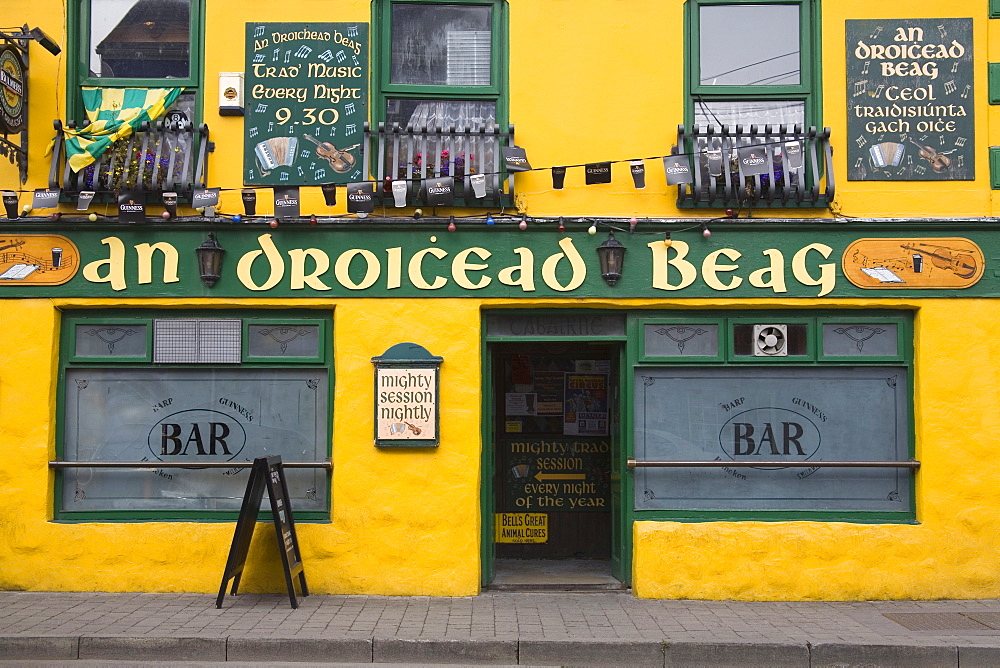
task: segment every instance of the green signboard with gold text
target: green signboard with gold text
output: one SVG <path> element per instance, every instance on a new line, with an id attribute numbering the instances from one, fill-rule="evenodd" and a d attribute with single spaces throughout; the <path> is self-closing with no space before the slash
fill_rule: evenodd
<path id="1" fill-rule="evenodd" d="M 364 123 L 367 119 L 369 30 L 365 23 L 254 23 L 246 23 L 246 38 L 244 184 L 298 186 L 361 181 L 360 154 Z"/>

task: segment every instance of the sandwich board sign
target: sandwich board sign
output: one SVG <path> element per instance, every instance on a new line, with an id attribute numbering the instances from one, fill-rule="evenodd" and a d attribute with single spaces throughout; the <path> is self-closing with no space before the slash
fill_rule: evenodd
<path id="1" fill-rule="evenodd" d="M 308 591 L 295 528 L 286 480 L 280 456 L 255 458 L 252 467 L 217 600 L 217 608 L 221 608 L 228 581 L 233 580 L 231 595 L 237 594 L 265 489 L 268 495 L 290 602 L 293 609 L 298 606 L 293 578 L 298 575 L 302 596 L 308 596 Z"/>

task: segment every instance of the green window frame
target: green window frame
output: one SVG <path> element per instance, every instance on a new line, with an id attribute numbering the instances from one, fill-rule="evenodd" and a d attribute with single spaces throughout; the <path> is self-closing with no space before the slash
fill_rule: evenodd
<path id="1" fill-rule="evenodd" d="M 508 110 L 508 10 L 506 0 L 448 0 L 444 2 L 429 2 L 425 0 L 373 0 L 372 7 L 374 65 L 372 74 L 374 103 L 372 113 L 373 126 L 387 120 L 387 104 L 391 100 L 471 101 L 490 102 L 495 103 L 495 122 L 503 128 L 507 128 Z M 485 85 L 461 85 L 393 83 L 391 79 L 393 39 L 393 8 L 406 7 L 454 6 L 460 8 L 485 8 L 490 10 L 489 22 L 491 35 L 490 58 L 490 83 Z"/>
<path id="2" fill-rule="evenodd" d="M 67 74 L 67 111 L 70 120 L 84 121 L 85 113 L 79 92 L 82 87 L 129 88 L 184 87 L 183 97 L 193 96 L 192 105 L 195 117 L 189 119 L 197 126 L 202 116 L 205 7 L 207 0 L 190 0 L 189 23 L 189 71 L 187 77 L 155 78 L 134 78 L 96 77 L 90 75 L 89 61 L 93 7 L 94 0 L 69 0 L 67 8 L 68 41 Z"/>
<path id="3" fill-rule="evenodd" d="M 707 115 L 714 115 L 706 109 L 708 104 L 721 102 L 760 103 L 788 101 L 801 102 L 804 106 L 804 125 L 821 127 L 821 89 L 820 38 L 821 34 L 819 0 L 688 0 L 685 6 L 686 68 L 685 82 L 687 103 L 685 113 L 687 126 L 694 125 L 700 108 Z M 701 51 L 703 29 L 701 13 L 703 8 L 744 7 L 759 7 L 763 6 L 798 7 L 799 82 L 790 84 L 768 84 L 764 81 L 741 85 L 714 85 L 702 82 Z M 740 32 L 740 37 L 748 42 L 769 39 L 766 31 Z M 741 43 L 732 43 L 731 48 L 738 51 L 741 47 Z M 740 125 L 748 126 L 753 122 L 747 122 Z M 755 122 L 759 127 L 766 122 Z"/>
<path id="4" fill-rule="evenodd" d="M 906 443 L 907 459 L 913 459 L 915 451 L 913 405 L 913 314 L 907 311 L 873 310 L 813 312 L 799 310 L 761 311 L 736 315 L 730 312 L 688 312 L 632 313 L 629 324 L 630 352 L 629 366 L 632 371 L 629 419 L 628 457 L 636 457 L 642 435 L 635 407 L 640 395 L 635 388 L 642 371 L 677 371 L 680 376 L 729 369 L 742 374 L 757 368 L 766 373 L 779 368 L 800 370 L 814 368 L 824 375 L 832 370 L 899 369 L 908 379 L 902 391 L 906 399 Z M 647 509 L 636 507 L 634 490 L 639 484 L 639 473 L 628 479 L 630 489 L 625 492 L 632 519 L 636 521 L 839 521 L 859 523 L 916 523 L 915 474 L 912 469 L 894 469 L 907 478 L 908 498 L 903 497 L 904 510 L 743 509 Z M 751 323 L 799 324 L 805 326 L 804 354 L 784 357 L 757 357 L 737 354 L 734 348 L 733 326 Z M 718 355 L 663 354 L 662 344 L 647 345 L 647 327 L 661 328 L 665 325 L 718 329 Z M 824 334 L 837 331 L 846 335 L 850 346 L 833 346 L 832 352 L 824 344 Z M 867 353 L 863 351 L 874 330 L 889 337 L 877 350 L 870 345 Z M 645 469 L 651 471 L 697 471 L 693 468 Z M 738 413 L 745 406 L 731 409 Z"/>
<path id="5" fill-rule="evenodd" d="M 232 310 L 72 309 L 63 312 L 60 327 L 61 348 L 57 402 L 56 459 L 62 463 L 72 462 L 76 449 L 94 450 L 83 461 L 150 461 L 149 469 L 126 468 L 60 467 L 55 468 L 55 516 L 56 521 L 233 521 L 237 516 L 249 469 L 197 469 L 156 468 L 157 460 L 136 437 L 153 440 L 156 427 L 171 414 L 201 414 L 219 409 L 218 402 L 237 420 L 242 412 L 246 435 L 240 443 L 230 439 L 231 449 L 242 448 L 230 457 L 207 457 L 205 461 L 241 462 L 276 453 L 252 439 L 273 438 L 278 431 L 299 439 L 300 448 L 316 452 L 315 462 L 322 464 L 332 456 L 333 365 L 331 344 L 332 312 L 316 310 Z M 157 322 L 174 324 L 238 322 L 239 345 L 233 340 L 238 328 L 226 327 L 228 338 L 218 339 L 218 330 L 204 335 L 208 348 L 221 349 L 231 360 L 158 364 L 154 350 L 158 340 L 169 345 L 169 332 L 156 333 Z M 288 469 L 290 489 L 297 474 L 311 508 L 294 508 L 297 521 L 329 521 L 332 477 L 328 468 Z M 148 476 L 151 487 L 189 471 L 202 477 L 184 483 L 182 493 L 194 489 L 207 498 L 226 498 L 230 508 L 184 508 L 183 495 L 169 487 L 144 497 L 114 496 L 107 490 L 129 489 L 139 475 Z M 106 391 L 107 415 L 120 409 L 122 418 L 89 422 L 82 428 L 71 423 L 71 414 L 88 421 L 84 410 L 98 405 L 78 398 L 92 376 L 99 391 Z M 106 476 L 101 498 L 113 499 L 104 506 L 74 510 L 70 484 L 85 495 L 79 471 Z M 293 383 L 313 404 L 314 415 L 294 421 L 282 407 L 284 389 Z M 171 434 L 171 444 L 184 444 L 183 455 L 208 454 L 210 435 L 203 427 L 196 442 L 188 431 Z M 133 401 L 119 397 L 146 392 L 143 383 L 154 386 L 162 377 L 180 391 L 166 401 L 153 390 Z M 252 353 L 251 332 L 261 332 L 284 327 L 269 339 L 265 352 Z M 102 448 L 115 448 L 101 439 L 101 433 L 121 442 L 125 456 L 98 456 Z M 305 333 L 311 352 L 298 341 L 295 330 Z M 241 392 L 250 399 L 245 407 L 231 397 Z M 136 508 L 124 507 L 129 499 L 136 499 Z M 163 508 L 156 507 L 157 500 L 168 499 Z M 117 435 L 130 429 L 131 439 Z M 79 434 L 86 434 L 90 443 L 83 443 Z M 275 406 L 268 417 L 268 401 Z M 310 428 L 317 437 L 310 444 Z M 84 335 L 94 341 L 78 341 Z"/>

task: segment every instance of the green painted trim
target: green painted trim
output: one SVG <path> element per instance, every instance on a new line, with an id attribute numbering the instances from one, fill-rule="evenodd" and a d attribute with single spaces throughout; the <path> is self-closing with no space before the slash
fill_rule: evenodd
<path id="1" fill-rule="evenodd" d="M 628 381 L 623 388 L 624 404 L 628 413 L 621 422 L 627 425 L 626 457 L 635 457 L 635 405 L 634 376 L 636 367 L 692 367 L 669 358 L 642 358 L 642 326 L 650 321 L 670 320 L 687 323 L 698 322 L 715 323 L 721 320 L 727 331 L 724 335 L 728 345 L 724 362 L 702 363 L 706 367 L 730 366 L 764 368 L 778 365 L 801 367 L 874 366 L 891 365 L 907 369 L 908 457 L 915 457 L 914 400 L 915 386 L 913 356 L 913 340 L 917 313 L 910 310 L 877 309 L 873 310 L 788 309 L 755 311 L 751 316 L 734 310 L 692 311 L 679 308 L 675 311 L 634 311 L 629 314 L 628 330 L 634 343 L 628 347 Z M 628 510 L 629 524 L 638 521 L 665 521 L 688 522 L 721 521 L 837 521 L 857 523 L 886 523 L 919 524 L 916 490 L 920 482 L 919 471 L 911 478 L 909 504 L 913 510 L 900 512 L 751 510 L 745 511 L 635 510 L 633 474 L 629 473 L 624 480 L 623 489 L 628 488 L 629 496 L 623 498 L 623 504 Z M 746 320 L 757 321 L 773 320 L 780 323 L 811 322 L 809 337 L 810 354 L 806 360 L 801 357 L 736 359 L 732 355 L 732 324 Z M 842 322 L 889 322 L 897 325 L 899 356 L 882 356 L 823 359 L 820 339 L 823 323 Z M 693 317 L 682 318 L 689 312 Z"/>
<path id="2" fill-rule="evenodd" d="M 1000 63 L 990 62 L 988 65 L 988 100 L 990 105 L 1000 104 Z"/>
<path id="3" fill-rule="evenodd" d="M 989 146 L 989 153 L 990 179 L 990 186 L 992 190 L 1000 190 L 1000 146 Z"/>
<path id="4" fill-rule="evenodd" d="M 842 522 L 869 524 L 891 523 L 916 525 L 920 523 L 909 513 L 867 513 L 842 511 L 747 511 L 743 513 L 735 511 L 686 511 L 635 511 L 635 521 L 669 521 L 686 523 L 707 522 L 741 522 L 746 521 L 779 522 L 805 521 Z"/>
<path id="5" fill-rule="evenodd" d="M 506 0 L 451 0 L 436 3 L 425 0 L 373 0 L 372 5 L 372 93 L 371 119 L 373 128 L 386 119 L 386 99 L 393 97 L 408 98 L 494 100 L 496 104 L 496 123 L 505 130 L 508 124 L 509 88 L 509 14 Z M 491 45 L 491 84 L 487 86 L 460 86 L 395 84 L 391 83 L 391 10 L 393 4 L 431 4 L 478 5 L 491 7 L 492 36 Z"/>
<path id="6" fill-rule="evenodd" d="M 694 364 L 711 364 L 724 362 L 726 357 L 727 343 L 725 319 L 723 317 L 707 318 L 699 316 L 690 318 L 674 317 L 667 317 L 637 318 L 632 324 L 631 337 L 638 347 L 638 362 L 645 363 Z M 670 356 L 647 354 L 645 348 L 645 327 L 652 325 L 700 325 L 703 324 L 717 326 L 717 355 Z"/>
<path id="7" fill-rule="evenodd" d="M 262 363 L 270 365 L 281 364 L 314 364 L 325 365 L 327 360 L 325 345 L 328 341 L 327 320 L 292 318 L 283 319 L 266 317 L 257 319 L 247 318 L 242 318 L 242 363 Z M 317 354 L 312 356 L 299 356 L 277 357 L 256 356 L 249 354 L 250 326 L 260 326 L 263 325 L 299 325 L 318 326 Z"/>
<path id="8" fill-rule="evenodd" d="M 816 355 L 818 361 L 827 362 L 849 362 L 853 363 L 862 360 L 866 362 L 879 362 L 885 364 L 894 364 L 905 363 L 912 358 L 912 352 L 907 352 L 908 348 L 907 344 L 912 342 L 912 319 L 908 317 L 869 317 L 863 316 L 859 318 L 837 317 L 826 317 L 818 321 L 816 327 Z M 836 323 L 851 324 L 895 324 L 897 328 L 897 355 L 844 356 L 827 355 L 823 352 L 822 339 L 822 329 L 823 325 Z"/>
<path id="9" fill-rule="evenodd" d="M 326 457 L 332 459 L 334 434 L 333 425 L 335 374 L 332 350 L 330 355 L 325 354 L 326 348 L 332 344 L 331 330 L 334 312 L 329 309 L 256 310 L 244 307 L 234 308 L 175 310 L 154 308 L 92 309 L 81 308 L 59 309 L 58 325 L 60 356 L 57 366 L 57 388 L 55 422 L 56 459 L 64 458 L 66 369 L 95 367 L 144 368 L 233 368 L 298 368 L 307 363 L 326 370 L 328 406 L 325 424 L 327 432 L 325 451 Z M 280 360 L 261 358 L 236 365 L 198 364 L 180 364 L 160 365 L 131 358 L 120 360 L 105 358 L 77 358 L 72 355 L 75 350 L 75 325 L 82 323 L 133 323 L 147 325 L 147 348 L 150 361 L 152 357 L 153 321 L 159 317 L 177 318 L 220 317 L 220 314 L 243 321 L 243 353 L 245 358 L 247 325 L 296 322 L 320 325 L 320 361 L 313 359 Z M 53 470 L 54 498 L 53 521 L 61 522 L 160 521 L 235 521 L 240 510 L 226 511 L 177 510 L 157 511 L 81 511 L 63 510 L 62 469 Z M 325 506 L 328 510 L 295 511 L 296 520 L 325 523 L 331 519 L 333 476 L 331 470 L 327 475 Z M 290 315 L 287 319 L 274 317 L 283 313 Z M 260 516 L 268 517 L 271 513 L 262 511 Z"/>
<path id="10" fill-rule="evenodd" d="M 481 414 L 480 433 L 481 439 L 480 486 L 480 582 L 483 589 L 492 581 L 494 574 L 495 549 L 494 544 L 494 506 L 495 448 L 493 427 L 495 419 L 493 401 L 493 349 L 487 342 L 485 322 L 487 311 L 481 312 L 480 342 L 481 388 Z"/>
<path id="11" fill-rule="evenodd" d="M 988 18 L 1000 18 L 1000 0 L 989 0 Z"/>
<path id="12" fill-rule="evenodd" d="M 147 364 L 152 362 L 152 322 L 133 318 L 80 318 L 76 320 L 69 336 L 70 346 L 67 352 L 69 362 L 75 364 L 86 364 L 90 365 L 99 364 L 143 363 Z M 75 325 L 86 324 L 96 326 L 116 325 L 120 326 L 141 325 L 146 328 L 145 336 L 146 342 L 144 356 L 79 356 L 75 354 L 76 346 L 76 336 Z"/>
<path id="13" fill-rule="evenodd" d="M 631 384 L 631 367 L 627 366 L 629 344 L 619 342 L 617 346 L 618 352 L 618 396 L 609 400 L 609 410 L 616 410 L 618 414 L 618 430 L 612 441 L 611 483 L 613 490 L 616 474 L 618 478 L 618 493 L 617 504 L 612 493 L 611 519 L 613 524 L 612 529 L 612 575 L 625 584 L 631 586 L 633 580 L 632 557 L 633 552 L 631 507 L 632 503 L 631 488 L 627 483 L 632 476 L 628 475 L 626 448 L 629 441 L 630 429 L 626 424 L 625 413 L 632 413 L 628 409 L 631 405 L 626 402 L 625 388 Z M 617 532 L 618 538 L 617 544 L 614 539 Z"/>
<path id="14" fill-rule="evenodd" d="M 695 100 L 714 101 L 731 99 L 750 100 L 767 100 L 782 99 L 801 100 L 805 102 L 805 126 L 821 128 L 822 94 L 821 38 L 822 34 L 820 0 L 703 0 L 688 0 L 685 4 L 684 29 L 684 48 L 685 124 L 689 126 L 694 122 Z M 697 11 L 702 6 L 740 4 L 758 5 L 763 4 L 796 4 L 800 6 L 800 84 L 785 86 L 709 86 L 700 84 L 700 18 Z M 805 203 L 812 208 L 819 205 L 812 203 Z"/>
<path id="15" fill-rule="evenodd" d="M 89 32 L 92 0 L 69 0 L 67 7 L 67 23 L 66 27 L 67 51 L 66 65 L 67 71 L 66 106 L 67 120 L 83 121 L 85 116 L 82 100 L 79 95 L 80 86 L 110 87 L 161 87 L 165 85 L 182 87 L 195 94 L 195 111 L 196 119 L 203 118 L 205 23 L 206 0 L 191 0 L 189 60 L 189 76 L 185 78 L 165 79 L 98 78 L 89 76 Z M 201 121 L 195 120 L 195 126 Z"/>

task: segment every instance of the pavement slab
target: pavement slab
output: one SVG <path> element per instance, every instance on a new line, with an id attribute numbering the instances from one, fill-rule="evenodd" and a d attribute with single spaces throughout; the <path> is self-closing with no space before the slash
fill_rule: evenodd
<path id="1" fill-rule="evenodd" d="M 223 609 L 216 609 L 213 594 L 84 593 L 0 591 L 0 662 L 56 661 L 79 665 L 96 662 L 130 661 L 164 665 L 192 661 L 237 664 L 297 662 L 301 665 L 364 664 L 727 666 L 1000 666 L 1000 600 L 797 602 L 687 601 L 636 599 L 628 591 L 568 592 L 488 592 L 476 597 L 451 598 L 312 595 L 301 599 L 298 609 L 290 609 L 286 596 L 250 594 L 227 597 Z"/>

